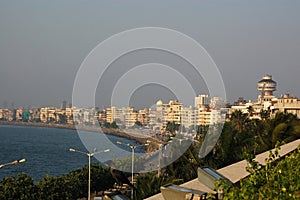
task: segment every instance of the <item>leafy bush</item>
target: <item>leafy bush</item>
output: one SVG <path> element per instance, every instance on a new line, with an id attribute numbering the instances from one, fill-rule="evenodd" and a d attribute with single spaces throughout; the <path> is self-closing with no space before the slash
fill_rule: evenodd
<path id="1" fill-rule="evenodd" d="M 278 150 L 275 150 L 275 152 L 270 151 L 269 157 L 266 160 L 267 162 L 265 166 L 262 165 L 254 161 L 252 156 L 248 160 L 251 167 L 247 169 L 250 173 L 250 176 L 240 182 L 240 188 L 236 187 L 229 188 L 226 184 L 217 185 L 223 187 L 224 195 L 224 200 L 229 199 L 259 199 L 257 200 L 266 199 L 299 199 L 300 197 L 300 145 L 296 150 L 284 159 L 279 161 L 274 161 L 275 158 L 279 156 L 278 154 Z"/>
<path id="2" fill-rule="evenodd" d="M 64 200 L 81 198 L 87 196 L 88 180 L 88 168 L 86 165 L 84 168 L 72 171 L 66 175 L 56 176 L 52 177 L 47 175 L 35 185 L 33 179 L 25 174 L 20 174 L 17 178 L 13 177 L 5 177 L 0 183 L 0 199 L 36 200 L 41 199 L 66 199 Z M 110 173 L 107 168 L 105 168 L 94 162 L 91 166 L 91 192 L 98 191 L 103 191 L 113 186 L 114 181 Z"/>

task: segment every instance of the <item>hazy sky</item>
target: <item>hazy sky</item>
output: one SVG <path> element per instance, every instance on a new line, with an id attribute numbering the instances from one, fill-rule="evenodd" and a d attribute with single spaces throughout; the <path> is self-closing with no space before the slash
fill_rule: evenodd
<path id="1" fill-rule="evenodd" d="M 155 0 L 147 1 L 138 0 L 134 1 L 114 0 L 105 1 L 95 0 L 27 0 L 23 1 L 9 0 L 0 0 L 0 108 L 5 101 L 10 105 L 13 101 L 16 106 L 58 106 L 62 100 L 71 101 L 73 84 L 78 69 L 89 52 L 99 43 L 112 35 L 132 28 L 153 26 L 173 29 L 181 32 L 193 38 L 205 48 L 218 66 L 224 81 L 228 100 L 232 101 L 241 96 L 254 101 L 257 97 L 257 83 L 264 74 L 271 74 L 278 85 L 276 95 L 288 92 L 300 98 L 300 1 L 292 0 L 256 0 L 216 1 L 212 0 L 202 1 Z M 154 100 L 162 96 L 164 100 L 171 96 L 171 92 L 156 86 L 151 87 L 145 86 L 143 92 L 141 87 L 136 93 L 136 97 L 141 104 L 143 94 L 146 100 Z M 197 92 L 205 91 L 205 86 L 199 86 Z M 107 104 L 107 102 L 99 100 L 98 104 Z"/>

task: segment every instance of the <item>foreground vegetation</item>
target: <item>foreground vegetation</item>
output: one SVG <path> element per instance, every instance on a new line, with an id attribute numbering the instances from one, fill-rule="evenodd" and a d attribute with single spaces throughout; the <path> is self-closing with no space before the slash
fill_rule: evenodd
<path id="1" fill-rule="evenodd" d="M 267 164 L 264 166 L 254 161 L 252 157 L 247 158 L 249 163 L 251 167 L 247 169 L 250 173 L 250 176 L 240 182 L 240 187 L 230 187 L 227 185 L 222 183 L 218 186 L 223 188 L 224 196 L 224 200 L 237 199 L 255 199 L 259 200 L 266 199 L 300 199 L 300 165 L 299 167 L 300 159 L 300 145 L 297 150 L 296 150 L 288 156 L 283 159 L 279 161 L 274 161 L 274 158 L 278 156 L 278 151 L 270 152 L 269 158 L 267 160 Z"/>
<path id="2" fill-rule="evenodd" d="M 32 200 L 47 199 L 54 200 L 63 199 L 65 200 L 82 198 L 83 197 L 87 197 L 87 193 L 88 183 L 87 179 L 88 175 L 88 169 L 86 165 L 84 168 L 73 171 L 66 175 L 50 177 L 51 176 L 46 176 L 36 184 L 34 183 L 33 179 L 25 174 L 21 174 L 17 177 L 7 177 L 3 179 L 0 183 L 0 199 L 5 199 L 10 200 L 14 199 L 25 200 Z M 93 175 L 91 178 L 91 191 L 102 191 L 113 187 L 114 181 L 107 168 L 103 168 L 98 164 L 93 163 L 91 166 L 91 172 Z"/>
<path id="3" fill-rule="evenodd" d="M 160 191 L 160 187 L 161 185 L 173 182 L 178 183 L 188 181 L 197 177 L 197 168 L 200 166 L 209 166 L 216 169 L 221 168 L 244 159 L 251 155 L 253 156 L 271 149 L 275 148 L 275 145 L 282 145 L 300 138 L 300 121 L 296 116 L 296 115 L 284 113 L 277 113 L 274 118 L 270 118 L 270 113 L 266 112 L 261 113 L 262 120 L 251 120 L 250 118 L 251 114 L 245 114 L 240 111 L 237 111 L 232 114 L 231 120 L 225 123 L 221 135 L 215 147 L 205 158 L 201 159 L 198 156 L 202 141 L 207 132 L 207 127 L 199 127 L 199 142 L 193 143 L 181 157 L 177 160 L 162 170 L 162 175 L 158 178 L 155 173 L 140 176 L 137 185 L 139 191 L 137 199 L 142 199 L 151 196 Z M 181 141 L 172 141 L 178 143 Z M 184 140 L 181 145 L 184 145 Z"/>
<path id="4" fill-rule="evenodd" d="M 161 171 L 159 178 L 156 173 L 139 174 L 135 184 L 137 191 L 135 199 L 142 199 L 150 196 L 160 191 L 160 186 L 169 183 L 179 184 L 197 177 L 197 168 L 203 165 L 207 165 L 215 169 L 223 167 L 236 162 L 240 160 L 245 159 L 245 155 L 254 155 L 266 151 L 275 147 L 275 143 L 281 145 L 300 138 L 300 121 L 295 115 L 282 113 L 277 113 L 275 117 L 271 119 L 268 112 L 261 112 L 262 120 L 250 120 L 251 113 L 246 115 L 238 110 L 232 114 L 231 120 L 224 124 L 221 136 L 214 148 L 205 158 L 201 159 L 198 156 L 203 139 L 206 135 L 208 127 L 198 127 L 199 131 L 197 137 L 199 141 L 193 143 L 181 157 Z M 256 168 L 252 168 L 252 176 L 241 183 L 241 189 L 234 188 L 227 191 L 226 199 L 251 199 L 255 192 L 261 195 L 254 198 L 259 199 L 283 199 L 287 197 L 297 197 L 300 183 L 298 162 L 299 164 L 299 148 L 298 151 L 279 163 L 275 167 L 271 168 L 274 164 L 267 165 L 268 167 L 264 172 L 264 167 Z M 0 183 L 0 199 L 75 199 L 87 196 L 87 166 L 82 169 L 73 171 L 66 175 L 55 177 L 46 176 L 36 184 L 31 178 L 24 174 L 22 174 L 17 177 L 6 177 Z M 114 181 L 107 168 L 103 168 L 98 164 L 92 164 L 92 178 L 91 191 L 102 191 L 113 187 Z M 172 141 L 184 146 L 188 141 L 179 141 Z M 270 192 L 270 196 L 263 196 Z"/>

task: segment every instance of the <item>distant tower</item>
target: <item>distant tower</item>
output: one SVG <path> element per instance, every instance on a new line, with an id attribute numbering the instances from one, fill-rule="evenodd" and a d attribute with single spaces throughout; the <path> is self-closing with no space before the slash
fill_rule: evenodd
<path id="1" fill-rule="evenodd" d="M 262 97 L 267 96 L 273 96 L 273 93 L 276 89 L 276 85 L 277 85 L 275 81 L 272 80 L 272 76 L 268 75 L 264 75 L 266 76 L 263 76 L 262 80 L 258 81 L 257 86 L 258 86 L 257 90 L 261 92 L 262 96 Z"/>
<path id="2" fill-rule="evenodd" d="M 67 101 L 62 101 L 61 105 L 61 109 L 65 110 L 67 107 Z"/>
<path id="3" fill-rule="evenodd" d="M 262 92 L 261 93 L 261 97 L 264 98 L 266 96 L 273 96 L 273 92 L 276 91 L 276 87 L 277 83 L 276 82 L 272 80 L 272 76 L 270 75 L 266 75 L 261 78 L 263 79 L 258 82 L 258 91 Z"/>
<path id="4" fill-rule="evenodd" d="M 202 95 L 197 95 L 199 96 L 195 97 L 195 102 L 194 100 L 195 105 L 194 105 L 195 107 L 208 106 L 210 103 L 210 99 L 208 95 L 206 94 L 200 94 Z"/>

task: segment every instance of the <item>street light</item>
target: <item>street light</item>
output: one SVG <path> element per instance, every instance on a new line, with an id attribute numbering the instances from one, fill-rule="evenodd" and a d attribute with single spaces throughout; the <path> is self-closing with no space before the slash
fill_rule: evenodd
<path id="1" fill-rule="evenodd" d="M 171 140 L 168 142 L 172 142 L 172 140 L 175 140 L 173 139 L 178 140 L 179 140 L 181 146 L 182 141 L 183 141 L 187 140 L 185 141 L 191 140 L 192 142 L 201 143 L 199 141 L 189 137 L 179 138 L 174 137 L 170 137 Z"/>
<path id="2" fill-rule="evenodd" d="M 110 149 L 106 149 L 102 151 L 92 152 L 94 153 L 85 152 L 73 149 L 74 148 L 70 148 L 69 151 L 71 152 L 75 152 L 83 154 L 88 156 L 88 200 L 90 200 L 91 199 L 90 194 L 90 190 L 91 174 L 91 169 L 90 165 L 91 161 L 91 157 L 92 157 L 97 154 L 102 153 L 110 152 Z"/>
<path id="3" fill-rule="evenodd" d="M 161 160 L 160 162 L 162 155 L 161 154 L 163 146 L 165 146 L 163 144 L 159 144 L 159 150 L 158 148 L 159 152 L 158 165 L 157 177 L 159 178 L 161 174 Z"/>
<path id="4" fill-rule="evenodd" d="M 16 165 L 17 164 L 26 162 L 26 159 L 24 158 L 22 159 L 13 161 L 8 163 L 2 164 L 0 164 L 0 168 L 1 168 L 8 165 Z"/>
<path id="5" fill-rule="evenodd" d="M 168 142 L 172 142 L 174 139 L 179 141 L 180 143 L 181 146 L 182 141 L 187 140 L 189 139 L 187 138 L 182 139 L 184 138 L 182 138 L 170 137 L 171 140 Z"/>
<path id="6" fill-rule="evenodd" d="M 133 181 L 134 173 L 134 157 L 135 149 L 142 146 L 149 146 L 149 142 L 151 141 L 147 140 L 145 144 L 137 145 L 136 146 L 129 144 L 131 143 L 125 144 L 119 141 L 117 141 L 117 144 L 126 146 L 130 148 L 131 148 L 132 152 L 132 156 L 131 171 L 131 179 L 132 185 L 134 185 Z M 131 194 L 131 199 L 133 199 L 133 189 L 132 187 Z"/>

